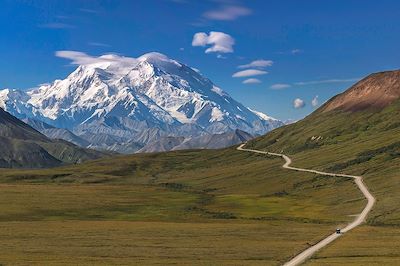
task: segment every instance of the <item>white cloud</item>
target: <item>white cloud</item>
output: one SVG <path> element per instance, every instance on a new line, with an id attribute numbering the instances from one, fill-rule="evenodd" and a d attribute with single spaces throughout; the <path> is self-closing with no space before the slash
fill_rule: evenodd
<path id="1" fill-rule="evenodd" d="M 304 52 L 300 49 L 292 49 L 291 52 L 291 54 L 296 55 L 294 54 L 298 54 Z"/>
<path id="2" fill-rule="evenodd" d="M 262 68 L 274 65 L 272 60 L 268 60 L 260 59 L 258 60 L 253 61 L 248 64 L 238 66 L 238 68 L 250 68 L 255 67 Z"/>
<path id="3" fill-rule="evenodd" d="M 305 107 L 305 103 L 302 99 L 298 98 L 296 98 L 293 102 L 293 106 L 294 108 L 299 109 Z"/>
<path id="4" fill-rule="evenodd" d="M 199 33 L 194 34 L 192 42 L 192 46 L 206 46 L 208 42 L 208 36 L 207 34 L 203 32 L 199 32 Z"/>
<path id="5" fill-rule="evenodd" d="M 311 102 L 313 107 L 314 107 L 318 106 L 319 102 L 318 97 L 320 96 L 316 95 L 312 100 L 312 102 Z"/>
<path id="6" fill-rule="evenodd" d="M 181 51 L 184 51 L 186 49 L 182 47 L 178 49 Z"/>
<path id="7" fill-rule="evenodd" d="M 203 16 L 204 17 L 211 20 L 223 20 L 225 21 L 234 20 L 242 16 L 246 16 L 251 14 L 253 12 L 249 9 L 244 7 L 227 5 L 228 6 L 224 6 L 217 10 L 211 10 L 204 13 Z"/>
<path id="8" fill-rule="evenodd" d="M 96 14 L 100 13 L 98 10 L 85 8 L 80 8 L 79 10 L 82 12 L 94 14 Z"/>
<path id="9" fill-rule="evenodd" d="M 235 44 L 235 40 L 228 34 L 221 32 L 216 32 L 212 31 L 208 34 L 203 32 L 201 32 L 194 34 L 192 42 L 192 46 L 201 46 L 203 47 L 209 45 L 212 47 L 207 48 L 205 52 L 206 53 L 216 52 L 223 53 L 232 53 L 233 51 L 233 45 Z"/>
<path id="10" fill-rule="evenodd" d="M 75 28 L 75 26 L 70 24 L 62 23 L 48 23 L 46 24 L 42 24 L 37 26 L 41 28 L 56 29 L 71 29 Z"/>
<path id="11" fill-rule="evenodd" d="M 310 85 L 321 84 L 336 83 L 353 82 L 358 81 L 362 78 L 351 78 L 349 79 L 330 79 L 324 80 L 310 81 L 300 82 L 296 82 L 295 85 Z"/>
<path id="12" fill-rule="evenodd" d="M 71 19 L 71 17 L 70 16 L 62 15 L 57 15 L 54 17 L 61 20 L 66 19 Z"/>
<path id="13" fill-rule="evenodd" d="M 250 78 L 245 80 L 241 83 L 246 84 L 257 84 L 261 83 L 261 80 L 254 78 Z"/>
<path id="14" fill-rule="evenodd" d="M 304 52 L 303 50 L 299 49 L 295 48 L 297 49 L 285 50 L 287 51 L 281 51 L 277 52 L 277 54 L 288 55 L 296 55 Z"/>
<path id="15" fill-rule="evenodd" d="M 72 61 L 71 64 L 76 65 L 89 65 L 101 63 L 105 63 L 116 62 L 126 64 L 133 64 L 137 63 L 137 59 L 129 57 L 127 57 L 116 55 L 111 54 L 99 56 L 100 57 L 91 56 L 85 53 L 76 51 L 58 51 L 54 54 L 58 57 L 68 59 Z"/>
<path id="16" fill-rule="evenodd" d="M 110 47 L 110 45 L 108 44 L 97 42 L 89 42 L 88 44 L 92 46 L 105 47 Z"/>
<path id="17" fill-rule="evenodd" d="M 248 77 L 253 76 L 264 75 L 268 73 L 269 72 L 255 69 L 248 69 L 246 70 L 240 71 L 233 74 L 232 77 Z"/>
<path id="18" fill-rule="evenodd" d="M 218 54 L 217 57 L 219 59 L 226 59 L 228 58 L 220 54 Z"/>
<path id="19" fill-rule="evenodd" d="M 278 83 L 276 84 L 271 85 L 271 87 L 269 88 L 276 90 L 278 90 L 288 88 L 292 86 L 290 84 Z"/>

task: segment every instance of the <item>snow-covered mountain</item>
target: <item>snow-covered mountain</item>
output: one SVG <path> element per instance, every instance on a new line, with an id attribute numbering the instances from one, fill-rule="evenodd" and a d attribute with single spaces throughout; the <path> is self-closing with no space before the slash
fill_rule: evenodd
<path id="1" fill-rule="evenodd" d="M 206 134 L 219 134 L 239 129 L 254 135 L 262 134 L 276 127 L 283 125 L 283 123 L 262 113 L 247 108 L 232 98 L 197 71 L 160 53 L 149 53 L 135 59 L 112 55 L 100 56 L 95 63 L 81 65 L 64 80 L 57 80 L 50 84 L 28 91 L 6 89 L 0 91 L 0 106 L 17 117 L 23 119 L 36 119 L 58 128 L 65 128 L 93 143 L 92 147 L 98 147 L 95 140 L 101 135 L 104 144 L 106 140 L 119 145 L 125 142 L 137 142 L 145 145 L 152 139 L 169 136 L 190 137 Z"/>

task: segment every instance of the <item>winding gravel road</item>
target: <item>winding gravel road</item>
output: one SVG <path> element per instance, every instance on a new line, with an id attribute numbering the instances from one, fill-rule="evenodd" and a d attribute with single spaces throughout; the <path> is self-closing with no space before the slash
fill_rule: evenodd
<path id="1" fill-rule="evenodd" d="M 322 175 L 340 177 L 349 177 L 354 179 L 356 184 L 363 194 L 368 201 L 362 212 L 356 216 L 355 220 L 348 224 L 345 228 L 341 229 L 341 234 L 333 233 L 316 244 L 306 249 L 286 263 L 285 262 L 284 266 L 291 266 L 298 265 L 302 263 L 308 258 L 310 257 L 319 250 L 332 242 L 343 234 L 349 231 L 358 226 L 364 222 L 368 214 L 371 210 L 376 200 L 372 194 L 370 193 L 365 185 L 361 176 L 357 176 L 324 172 L 319 171 L 315 170 L 292 167 L 289 165 L 292 163 L 291 159 L 287 156 L 283 154 L 262 151 L 243 148 L 246 144 L 241 144 L 237 149 L 237 150 L 269 155 L 276 156 L 283 158 L 286 161 L 282 168 L 293 170 L 295 171 L 308 172 Z"/>

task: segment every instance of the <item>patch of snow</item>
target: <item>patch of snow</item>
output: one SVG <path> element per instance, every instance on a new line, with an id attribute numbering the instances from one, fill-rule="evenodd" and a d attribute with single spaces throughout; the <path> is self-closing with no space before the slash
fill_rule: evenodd
<path id="1" fill-rule="evenodd" d="M 192 119 L 188 118 L 185 114 L 180 112 L 176 110 L 172 110 L 168 112 L 171 114 L 172 118 L 173 117 L 183 124 L 190 123 L 192 122 Z"/>
<path id="2" fill-rule="evenodd" d="M 201 74 L 201 71 L 199 69 L 192 67 L 191 68 L 191 69 L 200 74 Z"/>
<path id="3" fill-rule="evenodd" d="M 225 95 L 224 91 L 220 88 L 214 85 L 211 90 L 215 92 L 216 93 L 221 96 L 225 96 Z"/>
<path id="4" fill-rule="evenodd" d="M 209 121 L 210 122 L 222 121 L 224 118 L 224 113 L 216 107 L 214 107 L 212 108 L 211 117 Z"/>
<path id="5" fill-rule="evenodd" d="M 269 121 L 273 120 L 277 121 L 278 120 L 265 114 L 264 113 L 253 110 L 248 107 L 247 107 L 249 110 L 262 119 L 266 121 Z"/>

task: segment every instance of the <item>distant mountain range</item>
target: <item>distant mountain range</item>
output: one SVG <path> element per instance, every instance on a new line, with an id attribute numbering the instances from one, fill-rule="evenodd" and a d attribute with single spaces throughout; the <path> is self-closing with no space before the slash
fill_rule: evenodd
<path id="1" fill-rule="evenodd" d="M 64 80 L 57 80 L 50 84 L 28 91 L 5 89 L 0 92 L 0 106 L 13 115 L 25 121 L 50 138 L 62 138 L 81 146 L 130 153 L 139 151 L 156 151 L 158 146 L 160 151 L 172 149 L 191 148 L 213 148 L 232 145 L 243 136 L 249 137 L 263 134 L 277 127 L 282 126 L 283 122 L 247 108 L 235 100 L 194 69 L 158 53 L 148 53 L 134 60 L 130 60 L 116 55 L 106 55 L 101 57 L 98 63 L 80 66 Z M 206 141 L 210 139 L 226 137 L 233 141 Z"/>
<path id="2" fill-rule="evenodd" d="M 207 134 L 195 137 L 190 138 L 176 137 L 165 137 L 158 140 L 150 143 L 145 146 L 138 151 L 140 152 L 154 152 L 161 151 L 178 150 L 199 148 L 206 149 L 215 149 L 227 147 L 247 141 L 253 138 L 253 136 L 243 131 L 237 129 L 237 130 L 219 134 Z"/>

